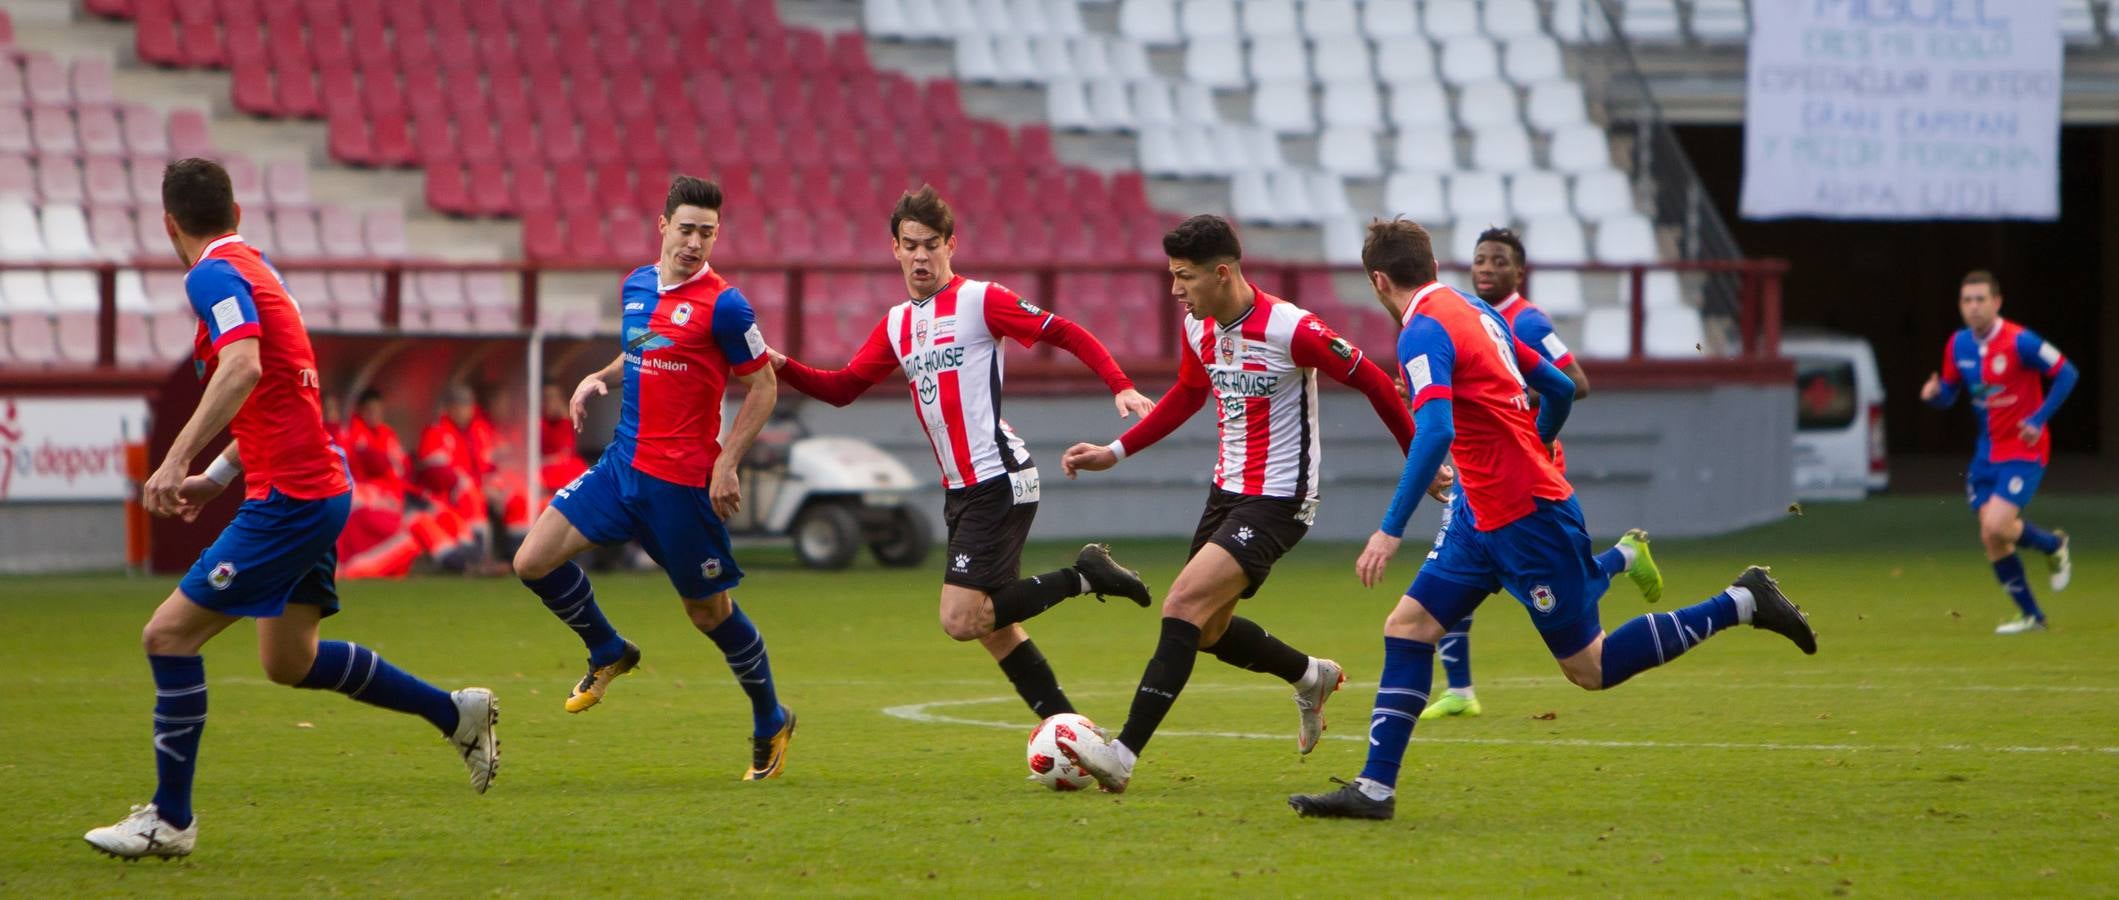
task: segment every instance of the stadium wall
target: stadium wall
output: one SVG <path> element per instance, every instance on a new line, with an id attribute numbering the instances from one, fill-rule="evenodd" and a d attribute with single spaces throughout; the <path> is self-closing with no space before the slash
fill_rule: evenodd
<path id="1" fill-rule="evenodd" d="M 1669 536 L 1721 533 L 1783 516 L 1792 497 L 1794 389 L 1782 384 L 1715 383 L 1672 388 L 1600 391 L 1576 406 L 1564 436 L 1568 463 L 1594 535 L 1614 537 L 1630 526 Z M 1034 537 L 1052 539 L 1191 535 L 1207 492 L 1216 440 L 1212 417 L 1204 411 L 1165 441 L 1114 469 L 1067 482 L 1058 467 L 1062 451 L 1076 441 L 1107 442 L 1132 423 L 1118 418 L 1107 397 L 1009 397 L 1003 414 L 1028 444 L 1039 467 L 1044 489 Z M 1323 499 L 1312 538 L 1359 541 L 1373 532 L 1396 484 L 1404 458 L 1363 397 L 1337 388 L 1322 391 Z M 842 410 L 811 402 L 800 415 L 817 433 L 860 434 L 895 455 L 924 480 L 937 477 L 932 451 L 898 392 L 881 390 Z M 1424 542 L 1437 525 L 1436 503 L 1424 502 L 1407 534 Z M 939 489 L 922 505 L 940 535 Z"/>

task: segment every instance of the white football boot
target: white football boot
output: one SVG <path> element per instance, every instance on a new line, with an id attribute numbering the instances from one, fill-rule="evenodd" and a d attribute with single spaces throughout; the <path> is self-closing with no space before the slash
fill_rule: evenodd
<path id="1" fill-rule="evenodd" d="M 475 792 L 484 794 L 498 771 L 500 753 L 495 728 L 498 718 L 498 704 L 493 692 L 486 688 L 472 687 L 452 692 L 451 697 L 459 714 L 459 723 L 450 740 L 469 770 L 470 782 Z"/>
<path id="2" fill-rule="evenodd" d="M 1115 794 L 1124 793 L 1130 781 L 1132 765 L 1115 739 L 1107 739 L 1100 729 L 1095 734 L 1079 735 L 1072 739 L 1060 738 L 1055 741 L 1061 751 L 1078 766 L 1094 777 L 1103 791 Z"/>
<path id="3" fill-rule="evenodd" d="M 2059 540 L 2059 545 L 2055 552 L 2048 555 L 2047 560 L 2051 571 L 2049 582 L 2051 589 L 2056 592 L 2064 590 L 2070 584 L 2072 571 L 2070 545 L 2070 539 L 2066 531 L 2055 529 L 2053 533 Z"/>
<path id="4" fill-rule="evenodd" d="M 1309 754 L 1317 745 L 1326 726 L 1323 708 L 1329 697 L 1343 686 L 1345 679 L 1343 669 L 1336 662 L 1321 658 L 1313 658 L 1314 683 L 1309 688 L 1298 688 L 1293 695 L 1300 717 L 1298 736 L 1298 749 L 1301 754 Z"/>
<path id="5" fill-rule="evenodd" d="M 151 803 L 146 805 L 134 805 L 127 817 L 115 824 L 90 830 L 83 838 L 97 850 L 115 858 L 132 861 L 147 857 L 169 859 L 187 856 L 193 852 L 198 831 L 197 817 L 187 828 L 179 829 L 162 819 L 155 805 Z"/>

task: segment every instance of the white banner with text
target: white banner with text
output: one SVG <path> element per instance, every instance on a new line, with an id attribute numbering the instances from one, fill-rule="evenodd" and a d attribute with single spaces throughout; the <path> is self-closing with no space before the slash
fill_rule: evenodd
<path id="1" fill-rule="evenodd" d="M 0 397 L 0 503 L 23 501 L 124 500 L 132 491 L 126 469 L 126 445 L 145 442 L 148 412 L 145 400 L 136 398 L 70 397 Z"/>

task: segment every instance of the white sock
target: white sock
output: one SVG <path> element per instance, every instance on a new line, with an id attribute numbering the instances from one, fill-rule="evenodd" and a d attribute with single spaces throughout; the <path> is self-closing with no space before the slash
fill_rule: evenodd
<path id="1" fill-rule="evenodd" d="M 1136 762 L 1137 756 L 1135 752 L 1121 743 L 1114 740 L 1111 745 L 1121 762 L 1125 772 L 1129 774 Z"/>
<path id="2" fill-rule="evenodd" d="M 1308 666 L 1303 676 L 1293 686 L 1299 691 L 1313 690 L 1318 684 L 1320 677 L 1320 668 L 1318 659 L 1314 657 L 1309 657 Z"/>
<path id="3" fill-rule="evenodd" d="M 1458 688 L 1454 687 L 1448 688 L 1448 692 L 1454 695 L 1470 700 L 1475 698 L 1474 688 L 1468 686 L 1463 688 Z"/>
<path id="4" fill-rule="evenodd" d="M 1626 569 L 1631 569 L 1636 561 L 1636 553 L 1631 547 L 1623 543 L 1615 544 L 1614 548 L 1621 554 Z"/>
<path id="5" fill-rule="evenodd" d="M 1075 573 L 1079 582 L 1080 587 L 1077 595 L 1084 595 L 1090 593 L 1091 589 L 1091 584 L 1085 574 L 1076 569 Z"/>
<path id="6" fill-rule="evenodd" d="M 1380 801 L 1388 800 L 1394 796 L 1395 791 L 1394 787 L 1364 777 L 1356 779 L 1353 786 L 1371 800 Z"/>
<path id="7" fill-rule="evenodd" d="M 1751 624 L 1756 605 L 1755 599 L 1751 591 L 1747 588 L 1739 586 L 1732 586 L 1724 591 L 1736 604 L 1739 624 Z"/>

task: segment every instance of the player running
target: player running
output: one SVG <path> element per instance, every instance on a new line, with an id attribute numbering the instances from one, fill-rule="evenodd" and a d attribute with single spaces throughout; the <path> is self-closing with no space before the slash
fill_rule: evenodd
<path id="1" fill-rule="evenodd" d="M 1490 228 L 1478 235 L 1471 267 L 1474 292 L 1500 315 L 1514 336 L 1567 375 L 1574 384 L 1573 400 L 1587 398 L 1590 385 L 1581 365 L 1555 331 L 1549 317 L 1520 293 L 1525 261 L 1523 245 L 1513 229 Z M 1423 721 L 1456 716 L 1476 717 L 1483 713 L 1472 683 L 1469 636 L 1473 617 L 1468 614 L 1441 639 L 1437 654 L 1447 677 L 1448 692 L 1431 702 L 1421 714 Z M 1631 529 L 1613 547 L 1597 555 L 1598 567 L 1608 579 L 1626 573 L 1650 604 L 1660 601 L 1663 579 L 1649 551 L 1646 531 Z M 1451 521 L 1465 507 L 1465 493 L 1458 491 L 1443 511 L 1442 532 L 1446 532 Z M 1556 440 L 1553 446 L 1553 464 L 1564 476 L 1566 467 L 1564 447 Z M 1534 393 L 1529 400 L 1536 405 L 1539 399 Z"/>
<path id="2" fill-rule="evenodd" d="M 1063 742 L 1107 792 L 1124 792 L 1138 757 L 1188 681 L 1198 651 L 1204 650 L 1234 667 L 1274 675 L 1292 684 L 1299 717 L 1298 752 L 1308 754 L 1324 730 L 1323 704 L 1345 681 L 1338 663 L 1306 655 L 1233 611 L 1238 600 L 1255 595 L 1276 561 L 1294 547 L 1315 520 L 1321 452 L 1317 389 L 1318 371 L 1361 391 L 1404 449 L 1412 437 L 1412 424 L 1388 376 L 1313 314 L 1251 285 L 1240 271 L 1241 244 L 1228 221 L 1205 214 L 1186 220 L 1163 238 L 1175 295 L 1186 314 L 1178 380 L 1143 421 L 1109 445 L 1075 444 L 1062 457 L 1064 474 L 1106 470 L 1173 432 L 1203 406 L 1211 392 L 1216 401 L 1220 448 L 1206 507 L 1194 536 L 1190 558 L 1165 597 L 1160 637 L 1118 738 Z"/>
<path id="3" fill-rule="evenodd" d="M 592 546 L 634 540 L 664 569 L 694 626 L 717 645 L 753 706 L 752 762 L 743 779 L 758 780 L 780 776 L 796 722 L 794 712 L 779 703 L 762 636 L 728 593 L 742 581 L 724 522 L 741 504 L 737 465 L 766 421 L 776 399 L 776 384 L 750 302 L 707 264 L 719 231 L 722 191 L 711 181 L 680 175 L 673 179 L 657 227 L 662 239 L 660 262 L 630 272 L 621 285 L 623 347 L 620 357 L 580 382 L 570 400 L 570 413 L 578 429 L 590 397 L 621 388 L 621 410 L 614 438 L 596 465 L 557 492 L 513 558 L 516 573 L 558 618 L 576 631 L 589 651 L 588 669 L 564 703 L 568 713 L 583 712 L 602 701 L 612 680 L 638 667 L 642 651 L 619 635 L 600 610 L 585 572 L 571 559 Z M 731 375 L 748 390 L 724 444 L 719 441 L 722 398 Z"/>
<path id="4" fill-rule="evenodd" d="M 1466 501 L 1385 623 L 1385 663 L 1370 724 L 1368 761 L 1359 780 L 1328 793 L 1290 796 L 1289 803 L 1301 816 L 1388 819 L 1394 814 L 1394 788 L 1406 746 L 1431 684 L 1435 642 L 1490 594 L 1504 588 L 1523 604 L 1567 679 L 1590 691 L 1613 687 L 1640 672 L 1666 663 L 1720 630 L 1746 623 L 1784 635 L 1808 655 L 1817 649 L 1806 619 L 1762 567 L 1747 568 L 1727 590 L 1691 607 L 1633 618 L 1606 637 L 1599 624 L 1597 602 L 1609 582 L 1594 559 L 1573 490 L 1552 463 L 1550 447 L 1568 415 L 1574 392 L 1572 380 L 1510 333 L 1493 309 L 1438 282 L 1429 237 L 1416 223 L 1400 219 L 1372 224 L 1361 255 L 1381 304 L 1403 325 L 1398 352 L 1414 400 L 1416 435 L 1392 503 L 1355 566 L 1364 586 L 1373 586 L 1383 574 L 1418 498 L 1418 486 L 1429 483 L 1446 453 L 1453 456 Z M 1543 397 L 1534 421 L 1525 390 L 1526 384 Z"/>
<path id="5" fill-rule="evenodd" d="M 1962 393 L 1968 393 L 1981 429 L 1967 477 L 1967 499 L 1978 518 L 1980 536 L 1997 579 L 2022 613 L 1995 628 L 1995 634 L 2010 635 L 2047 630 L 2046 618 L 2030 588 L 2016 547 L 2030 547 L 2047 555 L 2052 590 L 2064 590 L 2071 579 L 2070 541 L 2065 530 L 2046 530 L 2021 517 L 2041 482 L 2051 450 L 2045 427 L 2077 383 L 2078 371 L 2054 345 L 2020 325 L 2000 318 L 2002 297 L 1997 278 L 1985 270 L 1974 270 L 1962 279 L 1958 304 L 1965 326 L 1947 340 L 1941 373 L 1931 375 L 1921 389 L 1921 400 L 1938 409 L 1949 409 Z"/>
<path id="6" fill-rule="evenodd" d="M 255 618 L 262 666 L 271 681 L 292 687 L 337 691 L 360 701 L 424 718 L 448 738 L 469 769 L 473 790 L 484 793 L 498 769 L 497 701 L 485 687 L 444 692 L 384 661 L 370 649 L 344 641 L 319 641 L 319 621 L 337 612 L 335 541 L 349 514 L 352 484 L 343 453 L 332 443 L 322 420 L 315 357 L 296 303 L 266 258 L 235 232 L 240 215 L 227 171 L 213 161 L 187 157 L 166 167 L 162 183 L 165 228 L 178 255 L 189 267 L 185 290 L 200 323 L 195 340 L 195 367 L 208 382 L 199 404 L 142 490 L 142 504 L 154 515 L 194 517 L 239 474 L 245 475 L 245 499 L 234 518 L 152 615 L 141 637 L 157 690 L 152 726 L 158 784 L 153 800 L 115 824 L 85 833 L 89 845 L 116 858 L 181 857 L 193 853 L 199 829 L 192 808 L 192 785 L 207 713 L 207 689 L 201 647 L 241 618 Z M 225 426 L 234 438 L 203 474 L 186 476 L 194 456 Z"/>
<path id="7" fill-rule="evenodd" d="M 953 272 L 954 214 L 931 185 L 901 196 L 890 217 L 895 251 L 910 299 L 891 307 L 845 368 L 823 372 L 772 350 L 773 363 L 788 387 L 837 406 L 845 406 L 898 369 L 905 373 L 916 416 L 929 438 L 942 473 L 949 544 L 939 606 L 943 631 L 957 641 L 977 640 L 987 649 L 1035 716 L 1075 712 L 1050 665 L 1020 624 L 1070 597 L 1088 593 L 1124 596 L 1145 608 L 1151 597 L 1137 574 L 1114 563 L 1105 544 L 1083 546 L 1073 566 L 1030 578 L 1019 578 L 1021 554 L 1040 500 L 1039 475 L 1023 442 L 1000 416 L 1005 340 L 1011 338 L 1028 347 L 1041 342 L 1068 350 L 1107 383 L 1122 418 L 1153 409 L 1091 332 L 1043 310 L 998 284 L 969 280 Z"/>

